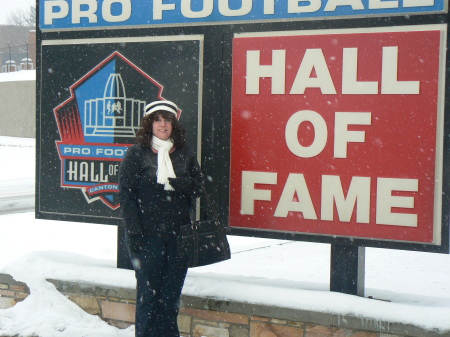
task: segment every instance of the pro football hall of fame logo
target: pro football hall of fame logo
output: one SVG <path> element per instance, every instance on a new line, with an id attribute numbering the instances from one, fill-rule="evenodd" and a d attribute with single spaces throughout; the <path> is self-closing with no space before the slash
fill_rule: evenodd
<path id="1" fill-rule="evenodd" d="M 116 51 L 91 70 L 74 84 L 70 86 L 70 98 L 55 108 L 54 112 L 61 140 L 56 142 L 58 152 L 61 162 L 61 187 L 80 189 L 89 204 L 99 200 L 115 211 L 120 205 L 118 199 L 118 171 L 127 149 L 134 141 L 145 105 L 151 101 L 162 99 L 163 86 L 135 65 L 123 55 Z"/>

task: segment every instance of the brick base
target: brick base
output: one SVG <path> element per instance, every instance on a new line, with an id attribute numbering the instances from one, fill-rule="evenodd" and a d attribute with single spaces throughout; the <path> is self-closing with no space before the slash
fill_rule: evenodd
<path id="1" fill-rule="evenodd" d="M 15 280 L 9 275 L 5 274 L 0 274 L 0 309 L 4 309 L 9 308 L 13 306 L 19 302 L 24 300 L 30 294 L 30 290 L 26 284 Z"/>

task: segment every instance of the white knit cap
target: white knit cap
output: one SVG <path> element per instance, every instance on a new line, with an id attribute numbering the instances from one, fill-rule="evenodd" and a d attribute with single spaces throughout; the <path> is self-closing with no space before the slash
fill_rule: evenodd
<path id="1" fill-rule="evenodd" d="M 166 111 L 173 113 L 177 118 L 178 114 L 178 108 L 176 104 L 170 101 L 165 100 L 161 100 L 159 101 L 155 101 L 150 103 L 145 106 L 144 111 L 144 116 L 145 116 L 154 112 L 163 110 Z"/>

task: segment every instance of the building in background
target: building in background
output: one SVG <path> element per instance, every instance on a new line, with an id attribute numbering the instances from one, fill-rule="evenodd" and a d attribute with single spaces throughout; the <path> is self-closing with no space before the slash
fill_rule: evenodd
<path id="1" fill-rule="evenodd" d="M 1 72 L 10 72 L 22 70 L 31 70 L 35 68 L 36 52 L 36 32 L 33 27 L 6 25 L 0 25 L 0 56 Z"/>

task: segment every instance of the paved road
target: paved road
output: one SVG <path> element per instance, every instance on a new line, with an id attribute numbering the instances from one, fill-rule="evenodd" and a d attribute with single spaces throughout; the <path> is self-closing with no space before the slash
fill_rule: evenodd
<path id="1" fill-rule="evenodd" d="M 0 215 L 12 213 L 27 212 L 34 211 L 35 205 L 35 183 L 34 179 L 17 179 L 15 180 L 0 180 Z"/>

